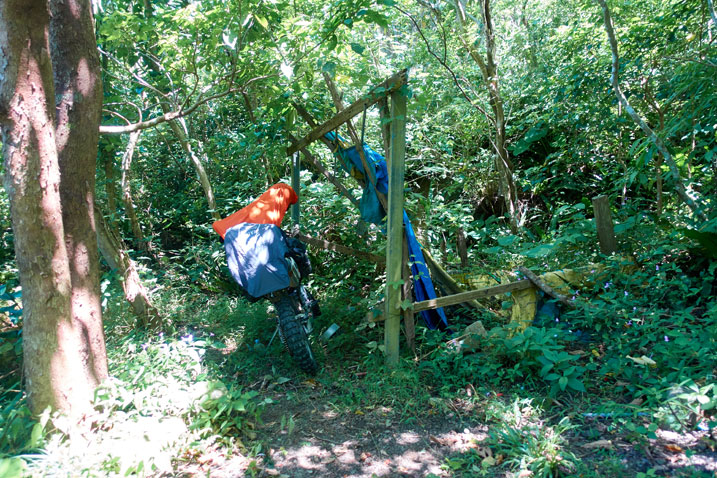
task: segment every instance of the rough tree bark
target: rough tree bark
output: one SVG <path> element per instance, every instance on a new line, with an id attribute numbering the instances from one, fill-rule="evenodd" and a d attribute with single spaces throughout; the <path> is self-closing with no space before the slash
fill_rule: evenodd
<path id="1" fill-rule="evenodd" d="M 87 342 L 82 352 L 88 367 L 88 378 L 96 383 L 108 376 L 99 284 L 99 260 L 94 219 L 94 202 L 96 163 L 103 95 L 100 64 L 94 32 L 94 23 L 90 0 L 71 0 L 63 2 L 50 1 L 50 50 L 54 77 L 56 116 L 56 142 L 61 176 L 60 191 L 66 245 L 69 257 L 72 286 L 72 319 L 82 330 Z"/>
<path id="2" fill-rule="evenodd" d="M 89 0 L 72 0 L 52 5 L 52 24 L 47 2 L 40 0 L 4 0 L 0 5 L 0 115 L 6 173 L 4 182 L 10 201 L 17 262 L 23 293 L 23 334 L 25 386 L 30 407 L 36 413 L 48 407 L 64 410 L 76 419 L 88 408 L 95 385 L 108 376 L 99 295 L 98 263 L 92 215 L 95 161 L 102 94 Z"/>
<path id="3" fill-rule="evenodd" d="M 619 59 L 617 42 L 614 31 L 611 15 L 605 0 L 596 0 L 603 10 L 604 27 L 607 34 L 612 54 L 612 67 L 611 82 L 615 93 L 619 101 L 633 121 L 638 125 L 655 146 L 666 162 L 675 183 L 675 190 L 680 198 L 692 211 L 696 218 L 706 222 L 708 218 L 702 206 L 693 198 L 688 194 L 681 177 L 677 164 L 661 138 L 656 135 L 646 122 L 634 109 L 630 104 L 621 89 L 619 83 Z"/>

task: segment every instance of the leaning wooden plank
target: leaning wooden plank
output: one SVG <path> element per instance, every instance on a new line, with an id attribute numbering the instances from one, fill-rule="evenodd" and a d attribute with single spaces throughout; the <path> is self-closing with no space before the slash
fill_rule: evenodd
<path id="1" fill-rule="evenodd" d="M 355 128 L 352 123 L 351 118 L 345 122 L 349 134 L 354 144 L 357 151 L 363 167 L 365 175 L 373 186 L 377 196 L 385 211 L 388 211 L 388 198 L 377 189 L 375 172 L 371 171 L 371 166 L 369 166 L 362 143 Z M 323 75 L 327 86 L 334 102 L 338 114 L 345 110 L 342 100 L 342 96 L 338 91 L 329 74 L 324 71 Z"/>
<path id="2" fill-rule="evenodd" d="M 355 102 L 332 118 L 321 125 L 315 128 L 295 145 L 291 145 L 287 150 L 287 157 L 324 136 L 328 132 L 332 131 L 367 108 L 378 102 L 382 98 L 397 90 L 407 83 L 408 76 L 405 68 L 375 87 L 366 95 Z"/>
<path id="3" fill-rule="evenodd" d="M 429 300 L 414 303 L 413 306 L 414 313 L 426 310 L 435 309 L 441 307 L 445 307 L 462 303 L 477 299 L 498 295 L 513 291 L 527 289 L 533 287 L 533 283 L 528 279 L 524 279 L 519 281 L 475 290 Z"/>
<path id="4" fill-rule="evenodd" d="M 453 294 L 457 294 L 465 292 L 455 280 L 436 262 L 428 251 L 424 249 L 423 253 L 426 264 L 430 270 L 433 281 L 442 286 L 446 292 Z M 480 305 L 477 301 L 473 300 L 468 302 L 468 305 L 478 310 L 482 309 Z"/>
<path id="5" fill-rule="evenodd" d="M 540 279 L 537 275 L 530 270 L 523 266 L 519 266 L 519 271 L 525 275 L 535 286 L 551 297 L 568 306 L 572 308 L 576 307 L 575 303 L 571 301 L 564 295 L 557 292 Z"/>
<path id="6" fill-rule="evenodd" d="M 360 208 L 359 202 L 337 178 L 326 169 L 321 161 L 310 153 L 306 148 L 302 148 L 301 150 L 306 160 L 334 185 L 339 191 L 343 195 L 358 209 Z M 289 139 L 294 143 L 296 139 L 293 135 L 289 135 Z"/>
<path id="7" fill-rule="evenodd" d="M 386 260 L 385 256 L 357 250 L 343 245 L 334 243 L 321 239 L 308 236 L 300 233 L 296 237 L 302 241 L 312 246 L 341 253 L 352 256 L 364 259 L 374 263 L 384 264 Z"/>

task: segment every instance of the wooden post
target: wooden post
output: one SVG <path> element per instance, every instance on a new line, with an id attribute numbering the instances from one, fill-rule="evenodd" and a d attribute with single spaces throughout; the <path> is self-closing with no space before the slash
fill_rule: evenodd
<path id="1" fill-rule="evenodd" d="M 300 170 L 301 168 L 300 155 L 298 151 L 292 156 L 292 187 L 297 195 L 298 198 L 300 198 Z M 295 203 L 292 207 L 291 211 L 292 223 L 295 227 L 299 226 L 300 218 L 300 211 L 299 200 Z"/>
<path id="2" fill-rule="evenodd" d="M 384 340 L 386 363 L 390 366 L 397 366 L 399 359 L 399 346 L 401 311 L 401 287 L 403 255 L 402 251 L 403 241 L 403 206 L 406 129 L 406 119 L 407 101 L 405 96 L 399 91 L 391 93 L 392 112 L 391 133 L 391 157 L 389 173 L 387 232 L 386 298 L 385 325 L 385 336 Z"/>
<path id="3" fill-rule="evenodd" d="M 465 234 L 463 229 L 459 228 L 456 235 L 457 245 L 457 250 L 460 260 L 462 269 L 466 269 L 468 266 L 468 262 L 467 243 Z"/>
<path id="4" fill-rule="evenodd" d="M 600 249 L 601 253 L 608 255 L 617 251 L 617 244 L 611 215 L 609 199 L 605 194 L 592 199 Z"/>
<path id="5" fill-rule="evenodd" d="M 403 262 L 402 267 L 404 283 L 402 289 L 402 296 L 403 300 L 413 303 L 413 295 L 412 291 L 413 287 L 412 273 L 409 261 L 408 245 L 404 233 L 403 242 Z M 415 353 L 415 316 L 414 318 L 413 306 L 403 309 L 404 331 L 408 347 Z"/>

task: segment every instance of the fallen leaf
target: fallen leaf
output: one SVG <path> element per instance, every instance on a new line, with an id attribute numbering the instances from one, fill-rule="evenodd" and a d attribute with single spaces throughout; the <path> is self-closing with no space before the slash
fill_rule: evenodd
<path id="1" fill-rule="evenodd" d="M 362 462 L 367 460 L 371 457 L 371 453 L 365 452 L 363 452 L 360 454 L 359 461 L 363 461 Z"/>
<path id="2" fill-rule="evenodd" d="M 674 453 L 680 453 L 684 451 L 680 446 L 673 444 L 668 444 L 664 445 L 665 449 Z"/>
<path id="3" fill-rule="evenodd" d="M 650 367 L 656 367 L 657 363 L 653 360 L 645 355 L 642 355 L 642 356 L 638 358 L 632 357 L 628 355 L 628 356 L 625 357 L 627 358 L 638 364 L 643 365 L 647 365 Z"/>
<path id="4" fill-rule="evenodd" d="M 496 459 L 491 456 L 486 456 L 481 462 L 481 466 L 485 468 L 486 467 L 490 467 L 495 465 L 496 463 Z"/>
<path id="5" fill-rule="evenodd" d="M 580 446 L 585 449 L 613 449 L 613 444 L 611 440 L 599 440 L 581 445 Z"/>
<path id="6" fill-rule="evenodd" d="M 449 446 L 455 444 L 457 440 L 455 438 L 449 437 L 445 438 L 441 438 L 431 435 L 430 434 L 429 439 L 430 441 L 435 443 L 441 446 Z"/>
<path id="7" fill-rule="evenodd" d="M 364 412 L 360 410 L 356 410 L 354 413 L 357 415 L 364 415 Z"/>
<path id="8" fill-rule="evenodd" d="M 645 401 L 641 398 L 636 398 L 630 402 L 630 405 L 636 405 L 638 406 L 640 405 Z"/>
<path id="9" fill-rule="evenodd" d="M 333 463 L 336 459 L 337 458 L 333 456 L 329 456 L 321 460 L 320 464 L 328 464 Z"/>

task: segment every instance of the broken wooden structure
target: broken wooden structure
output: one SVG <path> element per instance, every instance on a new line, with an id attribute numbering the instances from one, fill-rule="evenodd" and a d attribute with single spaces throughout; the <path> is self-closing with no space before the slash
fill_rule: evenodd
<path id="1" fill-rule="evenodd" d="M 384 343 L 387 363 L 393 365 L 398 363 L 399 351 L 400 322 L 403 317 L 407 342 L 412 348 L 414 341 L 414 314 L 421 311 L 465 303 L 478 308 L 477 299 L 537 286 L 562 302 L 565 298 L 552 291 L 533 274 L 526 274 L 527 279 L 465 292 L 424 249 L 424 258 L 434 280 L 452 295 L 413 303 L 411 288 L 411 276 L 403 227 L 405 141 L 407 102 L 403 90 L 408 81 L 407 70 L 402 70 L 375 87 L 345 109 L 329 75 L 324 76 L 338 112 L 334 117 L 318 125 L 311 114 L 298 104 L 294 104 L 296 111 L 312 129 L 302 138 L 289 137 L 291 144 L 287 149 L 287 155 L 293 158 L 292 182 L 298 195 L 299 160 L 296 153 L 301 152 L 306 162 L 319 172 L 358 208 L 359 202 L 340 181 L 322 164 L 321 160 L 310 153 L 306 148 L 315 141 L 323 141 L 333 152 L 339 146 L 324 136 L 345 124 L 360 156 L 364 169 L 368 173 L 369 167 L 364 155 L 363 142 L 350 121 L 371 106 L 378 104 L 382 123 L 381 129 L 388 170 L 388 197 L 376 191 L 380 201 L 387 213 L 387 245 L 385 258 L 372 253 L 357 250 L 338 244 L 300 234 L 298 237 L 309 245 L 346 254 L 385 265 L 387 275 L 383 315 L 375 319 L 385 321 Z M 375 181 L 372 175 L 366 174 L 367 178 L 356 178 L 363 188 L 365 181 Z M 413 304 L 409 307 L 401 307 L 407 298 Z M 298 225 L 298 210 L 292 216 Z"/>

